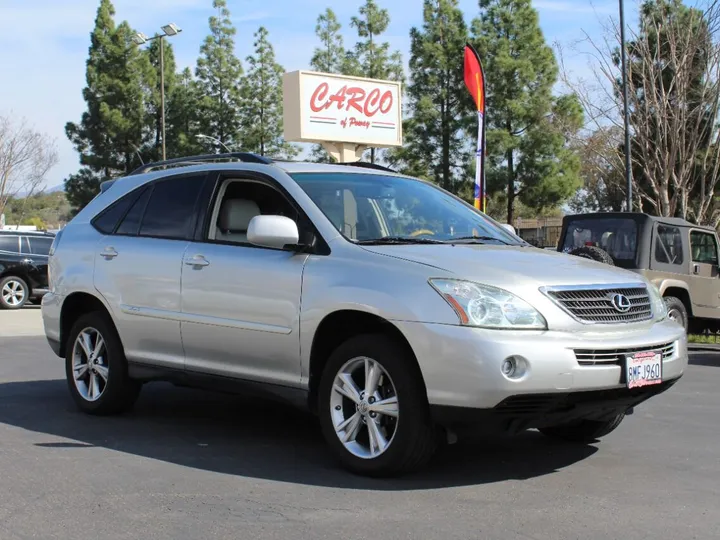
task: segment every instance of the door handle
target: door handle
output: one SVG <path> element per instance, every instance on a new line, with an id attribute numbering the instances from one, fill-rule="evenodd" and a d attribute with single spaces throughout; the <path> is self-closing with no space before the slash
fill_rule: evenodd
<path id="1" fill-rule="evenodd" d="M 34 264 L 34 260 L 27 258 L 26 258 L 22 260 L 22 263 L 30 265 L 32 265 Z"/>
<path id="2" fill-rule="evenodd" d="M 107 260 L 108 260 L 112 259 L 118 256 L 118 252 L 112 247 L 107 247 L 102 251 L 99 254 Z"/>
<path id="3" fill-rule="evenodd" d="M 210 263 L 204 256 L 200 255 L 196 255 L 191 258 L 185 260 L 185 264 L 189 266 L 198 267 L 204 267 L 209 265 Z"/>
<path id="4" fill-rule="evenodd" d="M 694 274 L 698 274 L 699 272 L 699 266 L 698 264 L 694 264 L 693 266 L 693 270 Z"/>

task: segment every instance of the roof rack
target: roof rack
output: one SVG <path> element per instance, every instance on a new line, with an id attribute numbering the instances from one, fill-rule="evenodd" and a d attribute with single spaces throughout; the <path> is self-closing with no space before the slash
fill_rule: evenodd
<path id="1" fill-rule="evenodd" d="M 228 161 L 232 160 L 251 163 L 271 164 L 274 161 L 272 159 L 252 153 L 246 152 L 234 152 L 232 153 L 200 155 L 177 158 L 145 164 L 129 173 L 128 176 L 146 173 L 157 169 L 175 166 L 185 166 L 207 162 L 222 161 Z"/>
<path id="2" fill-rule="evenodd" d="M 337 165 L 350 166 L 372 169 L 381 170 L 389 172 L 398 172 L 388 167 L 373 163 L 358 161 L 356 162 L 347 162 L 337 163 Z"/>

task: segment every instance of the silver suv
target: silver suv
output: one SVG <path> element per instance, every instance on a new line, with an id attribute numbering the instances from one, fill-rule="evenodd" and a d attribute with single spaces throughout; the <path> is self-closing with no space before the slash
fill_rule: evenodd
<path id="1" fill-rule="evenodd" d="M 469 428 L 515 433 L 533 428 L 561 440 L 589 442 L 612 431 L 635 406 L 675 384 L 688 364 L 684 329 L 669 319 L 659 291 L 640 275 L 592 261 L 533 248 L 461 200 L 431 184 L 378 167 L 273 161 L 250 153 L 221 156 L 200 156 L 145 166 L 131 175 L 104 184 L 100 194 L 57 236 L 50 255 L 50 292 L 42 299 L 45 330 L 52 349 L 65 360 L 69 390 L 80 409 L 91 414 L 120 413 L 133 405 L 144 382 L 160 380 L 218 390 L 261 391 L 315 412 L 331 450 L 351 471 L 371 475 L 397 474 L 422 466 L 440 442 L 452 441 Z"/>

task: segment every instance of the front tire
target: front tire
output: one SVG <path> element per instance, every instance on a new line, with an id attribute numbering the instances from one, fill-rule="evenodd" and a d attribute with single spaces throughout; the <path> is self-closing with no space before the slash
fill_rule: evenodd
<path id="1" fill-rule="evenodd" d="M 8 276 L 0 280 L 0 309 L 14 310 L 22 308 L 29 301 L 30 289 L 25 280 L 19 277 L 13 276 Z"/>
<path id="2" fill-rule="evenodd" d="M 538 431 L 551 438 L 576 443 L 591 443 L 615 430 L 620 424 L 626 415 L 622 413 L 607 421 L 581 420 L 567 424 L 542 428 Z"/>
<path id="3" fill-rule="evenodd" d="M 682 325 L 687 333 L 689 326 L 689 317 L 684 303 L 678 297 L 668 296 L 664 298 L 667 308 L 668 318 Z"/>
<path id="4" fill-rule="evenodd" d="M 331 355 L 324 369 L 319 387 L 318 406 L 320 422 L 325 439 L 342 465 L 354 473 L 370 476 L 390 476 L 409 472 L 422 467 L 433 455 L 436 445 L 435 430 L 431 420 L 423 381 L 414 359 L 405 348 L 384 334 L 368 334 L 354 337 L 341 344 Z"/>
<path id="5" fill-rule="evenodd" d="M 66 377 L 70 392 L 79 409 L 86 413 L 96 415 L 107 415 L 120 413 L 131 409 L 139 394 L 141 383 L 128 377 L 128 367 L 120 339 L 110 318 L 105 313 L 97 311 L 83 315 L 74 324 L 68 338 L 66 349 Z"/>

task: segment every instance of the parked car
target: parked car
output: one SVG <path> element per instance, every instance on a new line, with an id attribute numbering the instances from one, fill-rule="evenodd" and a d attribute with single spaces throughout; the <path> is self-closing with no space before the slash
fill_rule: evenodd
<path id="1" fill-rule="evenodd" d="M 668 306 L 668 316 L 688 329 L 698 330 L 710 327 L 717 327 L 720 320 L 720 271 L 718 255 L 718 235 L 713 228 L 694 225 L 682 219 L 657 217 L 641 213 L 594 213 L 565 216 L 558 250 L 567 253 L 618 266 L 643 275 L 659 289 Z"/>
<path id="2" fill-rule="evenodd" d="M 0 231 L 0 309 L 19 309 L 31 301 L 37 301 L 47 292 L 48 282 L 47 272 L 48 266 L 48 253 L 55 235 L 43 232 L 15 231 Z"/>
<path id="3" fill-rule="evenodd" d="M 584 259 L 533 248 L 466 203 L 434 185 L 363 163 L 340 165 L 275 161 L 251 154 L 191 157 L 144 166 L 133 174 L 103 184 L 101 193 L 58 234 L 50 254 L 50 292 L 43 299 L 43 320 L 49 344 L 65 362 L 69 390 L 80 409 L 91 414 L 114 414 L 132 407 L 143 382 L 161 380 L 218 390 L 261 391 L 315 412 L 332 453 L 350 470 L 367 475 L 391 475 L 415 469 L 426 463 L 440 441 L 453 441 L 468 428 L 515 433 L 534 427 L 557 439 L 588 442 L 611 432 L 635 406 L 671 387 L 682 375 L 688 362 L 685 332 L 668 317 L 659 291 L 643 276 Z"/>

